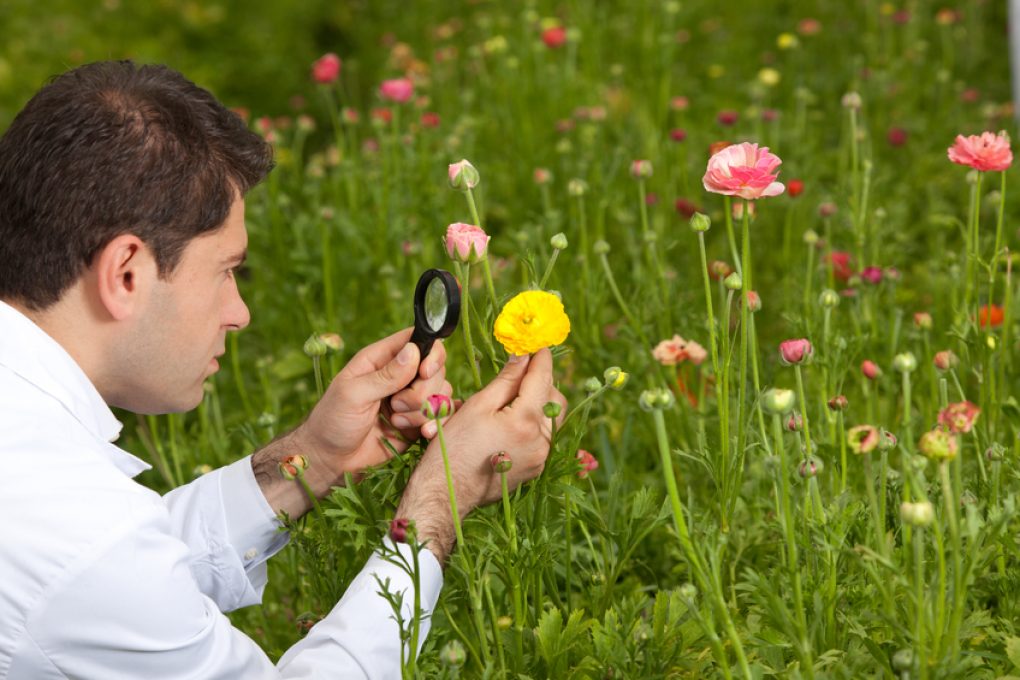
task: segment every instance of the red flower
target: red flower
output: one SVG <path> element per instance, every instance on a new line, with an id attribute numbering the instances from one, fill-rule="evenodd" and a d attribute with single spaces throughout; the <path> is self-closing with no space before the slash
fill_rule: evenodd
<path id="1" fill-rule="evenodd" d="M 799 196 L 803 192 L 804 186 L 804 182 L 799 179 L 792 179 L 787 182 L 787 193 L 792 198 Z"/>
<path id="2" fill-rule="evenodd" d="M 727 126 L 732 126 L 738 121 L 739 115 L 736 111 L 730 110 L 722 110 L 717 116 L 717 120 L 720 125 Z"/>
<path id="3" fill-rule="evenodd" d="M 586 478 L 588 474 L 598 468 L 599 464 L 597 460 L 592 454 L 585 450 L 579 449 L 576 454 L 576 458 L 581 468 L 577 471 L 577 476 L 582 479 Z"/>
<path id="4" fill-rule="evenodd" d="M 549 49 L 556 49 L 562 47 L 567 41 L 567 33 L 565 28 L 560 26 L 545 29 L 542 33 L 542 40 Z"/>
<path id="5" fill-rule="evenodd" d="M 898 147 L 902 146 L 907 142 L 908 136 L 907 131 L 902 128 L 894 127 L 887 132 L 887 140 L 890 145 L 894 147 Z"/>
<path id="6" fill-rule="evenodd" d="M 1001 325 L 1004 319 L 1004 309 L 1000 306 L 992 304 L 993 305 L 982 305 L 979 309 L 978 316 L 979 326 L 983 328 L 988 326 L 997 327 Z"/>
<path id="7" fill-rule="evenodd" d="M 675 202 L 675 208 L 677 212 L 685 218 L 690 219 L 695 213 L 699 211 L 699 207 L 694 203 L 684 198 L 678 198 Z"/>
<path id="8" fill-rule="evenodd" d="M 853 273 L 852 262 L 852 257 L 850 253 L 845 251 L 833 251 L 828 256 L 828 260 L 832 265 L 835 277 L 842 281 L 847 281 Z"/>
<path id="9" fill-rule="evenodd" d="M 670 131 L 670 138 L 675 142 L 683 142 L 687 137 L 687 133 L 685 129 L 679 128 L 675 128 Z"/>
<path id="10" fill-rule="evenodd" d="M 439 126 L 440 122 L 440 118 L 438 114 L 434 112 L 426 112 L 421 115 L 420 121 L 423 128 L 435 128 Z"/>
<path id="11" fill-rule="evenodd" d="M 314 81 L 321 84 L 330 84 L 334 82 L 338 79 L 341 68 L 341 61 L 337 55 L 333 53 L 327 53 L 314 62 L 312 68 L 312 76 Z"/>

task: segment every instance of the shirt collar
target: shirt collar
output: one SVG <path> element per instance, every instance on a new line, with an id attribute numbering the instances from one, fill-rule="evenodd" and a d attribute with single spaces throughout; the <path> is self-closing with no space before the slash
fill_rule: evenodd
<path id="1" fill-rule="evenodd" d="M 0 364 L 54 398 L 77 420 L 104 444 L 101 448 L 111 462 L 126 475 L 133 477 L 152 467 L 111 443 L 119 437 L 122 426 L 82 369 L 63 347 L 25 315 L 0 300 Z"/>

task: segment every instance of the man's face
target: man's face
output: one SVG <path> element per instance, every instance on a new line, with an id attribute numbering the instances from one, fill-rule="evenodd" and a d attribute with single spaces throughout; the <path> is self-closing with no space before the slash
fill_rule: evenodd
<path id="1" fill-rule="evenodd" d="M 178 265 L 167 280 L 156 280 L 134 332 L 135 344 L 132 350 L 136 372 L 132 380 L 129 409 L 144 413 L 180 412 L 195 408 L 203 399 L 203 384 L 219 367 L 217 359 L 225 350 L 226 331 L 242 329 L 250 322 L 250 314 L 239 293 L 234 274 L 244 259 L 247 245 L 243 199 L 237 197 L 223 226 L 188 243 Z"/>

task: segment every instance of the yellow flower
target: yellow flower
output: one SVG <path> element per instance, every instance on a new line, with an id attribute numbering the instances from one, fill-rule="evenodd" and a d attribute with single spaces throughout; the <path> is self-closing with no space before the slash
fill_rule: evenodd
<path id="1" fill-rule="evenodd" d="M 525 355 L 533 353 L 542 348 L 560 344 L 567 338 L 570 330 L 570 321 L 559 298 L 555 295 L 545 291 L 533 290 L 520 293 L 510 300 L 501 311 L 494 324 L 494 335 L 508 353 L 516 355 Z"/>

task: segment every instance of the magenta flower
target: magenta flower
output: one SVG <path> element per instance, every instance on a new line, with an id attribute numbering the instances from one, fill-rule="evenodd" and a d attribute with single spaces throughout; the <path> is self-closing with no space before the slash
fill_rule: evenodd
<path id="1" fill-rule="evenodd" d="M 450 397 L 442 394 L 431 394 L 423 403 L 421 407 L 422 414 L 429 418 L 435 419 L 444 418 L 452 414 L 453 410 L 453 404 Z"/>
<path id="2" fill-rule="evenodd" d="M 955 163 L 968 166 L 979 171 L 1003 171 L 1010 167 L 1013 157 L 1010 147 L 1010 138 L 1004 133 L 995 134 L 986 131 L 979 135 L 973 135 L 966 137 L 962 135 L 957 136 L 953 145 L 948 150 L 948 159 Z"/>
<path id="3" fill-rule="evenodd" d="M 394 79 L 386 80 L 381 83 L 379 90 L 381 97 L 385 100 L 397 103 L 405 103 L 412 98 L 414 90 L 412 80 L 405 78 Z"/>
<path id="4" fill-rule="evenodd" d="M 881 282 L 883 275 L 883 271 L 880 267 L 870 266 L 863 269 L 860 274 L 863 280 L 873 285 L 877 285 Z"/>
<path id="5" fill-rule="evenodd" d="M 813 350 L 810 342 L 806 339 L 791 339 L 782 342 L 779 347 L 780 355 L 782 362 L 786 365 L 796 365 L 804 363 L 811 355 Z"/>
<path id="6" fill-rule="evenodd" d="M 410 520 L 406 518 L 394 518 L 391 522 L 389 534 L 393 541 L 399 543 L 406 543 L 410 526 Z"/>
<path id="7" fill-rule="evenodd" d="M 778 175 L 776 169 L 782 162 L 779 157 L 769 152 L 768 148 L 747 142 L 728 146 L 714 154 L 709 160 L 706 173 L 703 178 L 703 186 L 708 191 L 724 195 L 736 196 L 746 199 L 755 199 L 780 195 L 785 189 L 783 184 L 775 181 Z"/>
<path id="8" fill-rule="evenodd" d="M 478 263 L 486 255 L 488 242 L 490 238 L 479 226 L 463 223 L 453 223 L 448 226 L 445 238 L 446 249 L 450 258 L 460 262 Z"/>
<path id="9" fill-rule="evenodd" d="M 341 61 L 337 55 L 333 53 L 327 53 L 314 62 L 312 68 L 312 77 L 315 82 L 321 84 L 330 84 L 334 82 L 338 79 L 341 68 Z"/>

